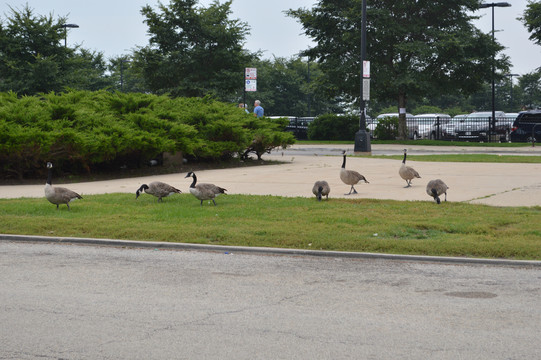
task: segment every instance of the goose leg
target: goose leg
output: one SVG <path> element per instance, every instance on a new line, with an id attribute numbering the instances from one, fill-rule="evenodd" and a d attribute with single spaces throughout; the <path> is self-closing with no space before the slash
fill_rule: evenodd
<path id="1" fill-rule="evenodd" d="M 212 199 L 213 202 L 216 207 L 216 203 L 214 199 Z"/>
<path id="2" fill-rule="evenodd" d="M 70 209 L 69 203 L 66 204 L 68 208 L 69 211 Z"/>
<path id="3" fill-rule="evenodd" d="M 203 200 L 201 200 L 200 204 L 202 207 Z"/>

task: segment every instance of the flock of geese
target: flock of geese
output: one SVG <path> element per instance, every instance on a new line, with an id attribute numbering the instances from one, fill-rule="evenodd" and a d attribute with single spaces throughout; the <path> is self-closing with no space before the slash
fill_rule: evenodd
<path id="1" fill-rule="evenodd" d="M 52 185 L 52 163 L 48 162 L 47 165 L 48 171 L 48 175 L 45 187 L 45 196 L 48 201 L 56 205 L 58 210 L 59 204 L 66 204 L 69 210 L 70 208 L 69 203 L 73 200 L 82 198 L 79 194 L 69 189 Z M 226 189 L 217 186 L 213 184 L 203 183 L 197 183 L 197 178 L 194 172 L 189 172 L 185 178 L 192 177 L 193 180 L 190 186 L 190 193 L 200 200 L 202 206 L 204 200 L 212 200 L 215 206 L 216 204 L 214 198 L 219 195 L 225 193 Z M 136 192 L 136 199 L 140 196 L 142 192 L 152 195 L 158 198 L 158 202 L 162 201 L 163 197 L 166 197 L 176 193 L 183 193 L 178 189 L 161 181 L 155 181 L 148 184 L 143 184 Z"/>
<path id="2" fill-rule="evenodd" d="M 357 192 L 353 186 L 362 181 L 369 183 L 363 175 L 356 171 L 346 169 L 346 151 L 343 151 L 343 160 L 340 172 L 340 178 L 342 182 L 348 185 L 351 185 L 350 192 L 344 195 L 357 194 Z M 436 179 L 428 182 L 426 189 L 427 194 L 432 197 L 433 197 L 437 204 L 441 204 L 440 196 L 445 193 L 445 201 L 447 201 L 447 190 L 450 188 L 440 179 Z M 407 149 L 404 149 L 404 157 L 399 172 L 400 177 L 406 181 L 406 185 L 405 188 L 411 187 L 411 183 L 414 178 L 422 178 L 417 171 L 411 167 L 406 165 Z M 328 195 L 330 192 L 330 187 L 326 181 L 318 181 L 314 184 L 313 191 L 319 201 L 323 195 Z"/>
<path id="3" fill-rule="evenodd" d="M 70 211 L 69 203 L 73 200 L 83 198 L 77 193 L 64 187 L 52 186 L 52 174 L 53 165 L 49 161 L 47 164 L 48 171 L 48 175 L 44 191 L 46 199 L 51 203 L 56 205 L 58 210 L 60 204 L 66 204 Z M 190 193 L 198 199 L 202 205 L 204 200 L 211 200 L 216 206 L 215 197 L 225 193 L 227 189 L 208 183 L 197 183 L 197 178 L 194 172 L 189 172 L 184 178 L 192 177 L 193 180 L 189 189 Z M 148 184 L 143 184 L 136 192 L 136 199 L 144 192 L 158 198 L 159 203 L 163 198 L 176 193 L 183 193 L 178 189 L 161 181 L 155 181 Z M 350 191 L 344 195 L 357 194 L 357 190 L 353 187 L 362 181 L 369 183 L 365 177 L 355 170 L 350 170 L 346 169 L 346 151 L 343 151 L 343 160 L 340 172 L 340 178 L 343 183 L 351 186 Z M 435 199 L 437 204 L 441 203 L 440 196 L 444 194 L 447 202 L 447 191 L 449 188 L 442 180 L 436 179 L 428 182 L 426 189 L 427 194 Z M 407 150 L 404 148 L 404 157 L 399 172 L 400 177 L 406 181 L 406 188 L 411 187 L 411 183 L 414 178 L 421 178 L 418 172 L 411 167 L 406 165 Z M 319 202 L 325 196 L 327 200 L 331 190 L 328 182 L 324 180 L 319 180 L 314 183 L 312 191 Z"/>

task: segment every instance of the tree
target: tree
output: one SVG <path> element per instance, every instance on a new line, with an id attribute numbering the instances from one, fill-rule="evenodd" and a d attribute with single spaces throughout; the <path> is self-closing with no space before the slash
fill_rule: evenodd
<path id="1" fill-rule="evenodd" d="M 217 0 L 207 7 L 197 6 L 198 0 L 172 0 L 169 5 L 158 4 L 158 11 L 146 5 L 141 11 L 145 18 L 144 22 L 148 25 L 149 45 L 140 49 L 134 53 L 134 67 L 138 67 L 148 88 L 152 91 L 159 93 L 169 92 L 175 96 L 199 97 L 212 94 L 219 99 L 229 101 L 236 101 L 234 94 L 242 87 L 243 81 L 244 67 L 251 62 L 254 56 L 246 51 L 242 47 L 249 29 L 247 24 L 238 20 L 229 20 L 231 0 L 221 4 Z"/>
<path id="2" fill-rule="evenodd" d="M 85 90 L 96 91 L 112 87 L 113 83 L 112 79 L 107 73 L 107 65 L 102 53 L 79 48 L 77 48 L 78 51 L 67 58 L 65 64 L 62 80 L 62 85 L 71 89 L 78 90 Z"/>
<path id="3" fill-rule="evenodd" d="M 529 39 L 535 42 L 536 44 L 541 45 L 541 2 L 537 1 L 529 1 L 529 2 L 524 12 L 522 17 L 518 19 L 523 22 L 527 29 L 530 35 Z"/>
<path id="4" fill-rule="evenodd" d="M 150 91 L 145 85 L 143 77 L 139 67 L 133 65 L 133 60 L 128 56 L 124 55 L 122 56 L 114 57 L 109 59 L 109 63 L 108 70 L 111 75 L 114 90 L 125 92 L 138 92 L 145 93 Z"/>
<path id="5" fill-rule="evenodd" d="M 12 90 L 19 93 L 30 94 L 52 90 L 59 90 L 61 86 L 60 74 L 62 70 L 61 62 L 70 50 L 60 46 L 61 37 L 60 24 L 65 21 L 61 17 L 55 22 L 51 16 L 37 16 L 33 14 L 33 10 L 27 6 L 20 11 L 10 8 L 12 16 L 0 22 L 0 72 L 2 79 L 0 86 L 0 90 L 7 91 Z"/>
<path id="6" fill-rule="evenodd" d="M 298 58 L 285 58 L 277 57 L 272 60 L 260 60 L 253 63 L 258 72 L 257 93 L 247 93 L 247 103 L 251 103 L 256 98 L 262 100 L 266 116 L 312 116 L 332 112 L 340 112 L 337 99 L 329 98 L 317 85 L 322 74 L 317 63 L 311 63 Z"/>
<path id="7" fill-rule="evenodd" d="M 371 63 L 371 97 L 379 99 L 395 99 L 399 108 L 406 108 L 407 99 L 417 99 L 429 96 L 459 92 L 466 95 L 476 91 L 491 78 L 492 55 L 504 49 L 497 43 L 493 43 L 491 35 L 482 33 L 471 24 L 475 17 L 467 14 L 479 9 L 479 0 L 438 1 L 420 0 L 383 0 L 372 2 L 367 10 L 367 56 Z M 310 10 L 305 9 L 291 10 L 287 14 L 300 20 L 306 34 L 317 41 L 317 45 L 303 53 L 320 63 L 330 93 L 342 92 L 352 100 L 359 101 L 360 73 L 360 46 L 361 0 L 321 0 Z M 399 135 L 402 139 L 407 137 L 405 114 L 400 114 Z M 496 62 L 497 69 L 507 69 L 509 65 L 508 57 L 500 57 Z"/>
<path id="8" fill-rule="evenodd" d="M 66 47 L 64 43 L 62 24 L 66 22 L 66 17 L 59 17 L 55 20 L 52 16 L 36 15 L 28 5 L 20 10 L 10 8 L 11 12 L 7 19 L 0 19 L 0 91 L 13 91 L 19 94 L 30 95 L 38 93 L 54 91 L 59 92 L 67 88 L 96 90 L 110 85 L 105 74 L 106 65 L 102 54 L 88 51 L 83 49 Z"/>
<path id="9" fill-rule="evenodd" d="M 541 71 L 537 71 L 527 74 L 525 74 L 519 78 L 519 85 L 522 89 L 523 93 L 523 97 L 524 107 L 531 109 L 541 105 Z"/>

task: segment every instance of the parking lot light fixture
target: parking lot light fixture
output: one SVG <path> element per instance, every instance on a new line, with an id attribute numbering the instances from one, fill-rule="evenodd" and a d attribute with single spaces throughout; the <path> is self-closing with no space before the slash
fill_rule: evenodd
<path id="1" fill-rule="evenodd" d="M 79 25 L 75 24 L 61 24 L 60 27 L 64 29 L 65 41 L 65 47 L 67 47 L 67 28 L 79 28 Z"/>

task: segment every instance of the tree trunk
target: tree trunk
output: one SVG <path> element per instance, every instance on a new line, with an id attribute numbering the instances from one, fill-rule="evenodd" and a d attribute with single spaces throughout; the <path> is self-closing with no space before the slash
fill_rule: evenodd
<path id="1" fill-rule="evenodd" d="M 406 120 L 406 97 L 404 93 L 400 93 L 399 96 L 398 100 L 399 106 L 399 111 L 398 134 L 398 139 L 401 140 L 407 140 L 408 138 L 408 132 Z"/>

